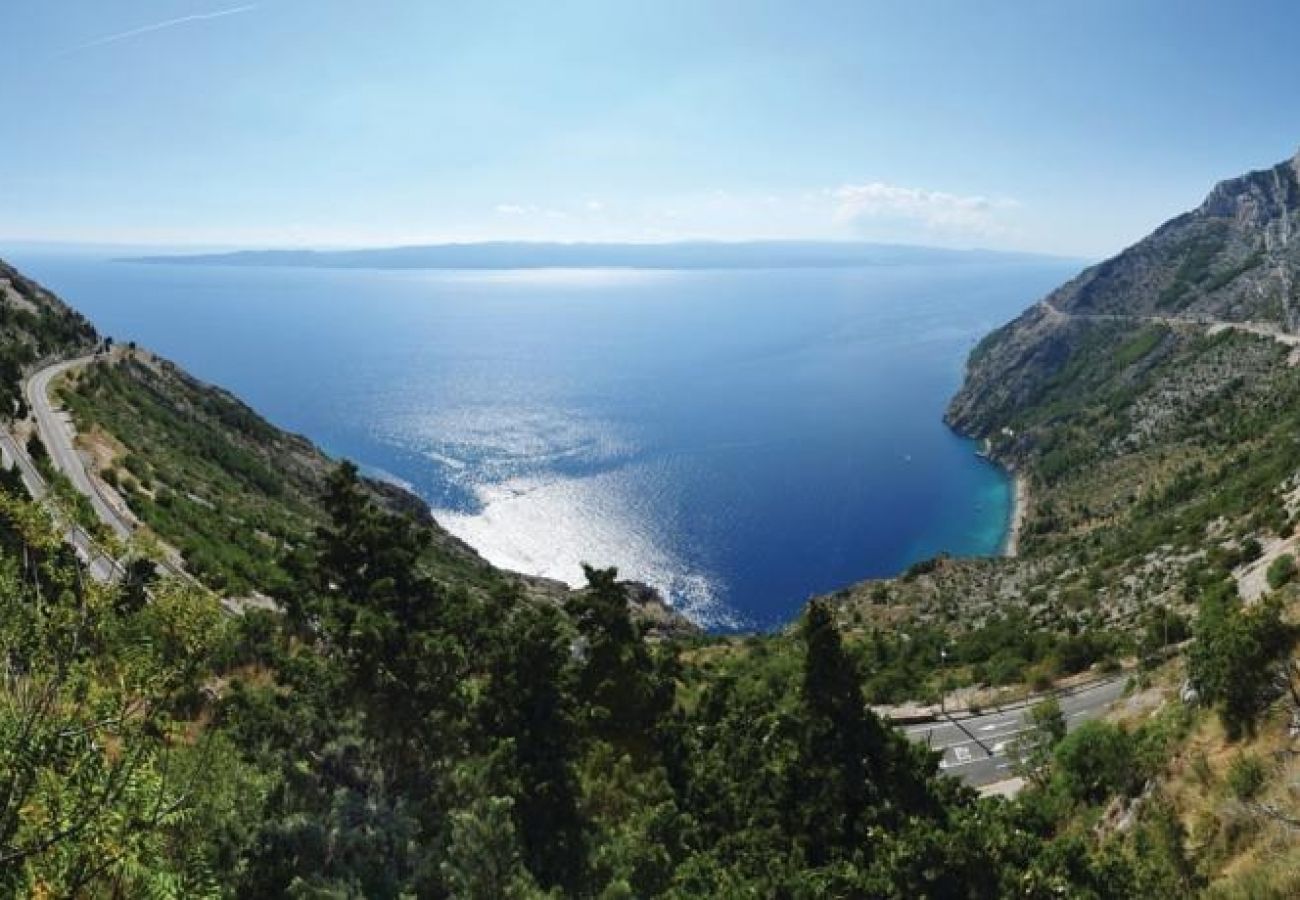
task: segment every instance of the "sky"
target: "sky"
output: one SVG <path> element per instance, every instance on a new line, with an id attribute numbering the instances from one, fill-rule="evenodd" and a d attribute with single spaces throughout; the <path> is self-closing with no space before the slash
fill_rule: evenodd
<path id="1" fill-rule="evenodd" d="M 1300 147 L 1299 58 L 1288 41 L 1300 28 L 1300 4 L 1124 0 L 985 2 L 927 0 L 539 2 L 403 0 L 5 0 L 0 5 L 0 240 L 224 247 L 343 247 L 486 240 L 856 239 L 1099 257 L 1113 253 L 1200 200 L 1215 181 L 1288 158 Z"/>

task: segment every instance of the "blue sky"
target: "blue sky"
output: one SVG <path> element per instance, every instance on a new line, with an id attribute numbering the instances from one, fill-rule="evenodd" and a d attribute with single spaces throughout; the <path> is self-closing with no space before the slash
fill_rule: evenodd
<path id="1" fill-rule="evenodd" d="M 6 0 L 0 7 L 0 240 L 271 246 L 343 246 L 492 239 L 615 240 L 834 238 L 1023 249 L 1093 257 L 1113 252 L 1199 200 L 1215 180 L 1289 157 L 1300 143 L 1295 87 L 1300 61 L 1290 44 L 1300 25 L 1300 8 L 1286 4 L 1089 0 L 1085 2 L 709 2 L 702 0 L 635 2 L 445 3 L 421 0 Z"/>

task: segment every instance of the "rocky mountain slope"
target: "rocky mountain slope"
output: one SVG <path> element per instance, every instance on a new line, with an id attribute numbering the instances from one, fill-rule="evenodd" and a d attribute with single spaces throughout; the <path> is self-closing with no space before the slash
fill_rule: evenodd
<path id="1" fill-rule="evenodd" d="M 952 684 L 1047 683 L 1073 671 L 1105 643 L 1140 661 L 1132 693 L 1113 714 L 1138 741 L 1157 740 L 1137 755 L 1156 763 L 1089 817 L 1065 819 L 1111 839 L 1145 826 L 1159 828 L 1184 880 L 1166 887 L 1173 896 L 1292 897 L 1300 887 L 1294 763 L 1300 711 L 1300 672 L 1295 653 L 1300 607 L 1295 558 L 1300 557 L 1300 301 L 1295 292 L 1300 269 L 1300 162 L 1298 158 L 1218 184 L 1199 207 L 1171 220 L 1126 251 L 1083 272 L 983 340 L 970 356 L 966 380 L 946 414 L 955 429 L 984 439 L 990 456 L 1013 469 L 1029 490 L 1019 557 L 1014 559 L 926 561 L 898 578 L 862 583 L 835 594 L 842 623 L 875 657 L 899 661 L 869 666 L 868 693 L 889 701 L 927 684 L 931 697 Z M 1069 634 L 1044 654 L 1028 634 Z M 1031 784 L 1019 802 L 1052 795 L 1051 783 Z M 1059 775 L 1069 738 L 1050 767 Z M 1089 751 L 1094 762 L 1106 754 L 1099 743 Z"/>
<path id="2" fill-rule="evenodd" d="M 97 340 L 95 329 L 85 318 L 54 295 L 0 259 L 0 404 L 14 405 L 19 399 L 18 383 L 21 371 L 38 360 L 71 354 L 78 350 L 92 346 Z"/>
<path id="3" fill-rule="evenodd" d="M 1066 366 L 1073 352 L 1097 326 L 1109 323 L 1117 333 L 1132 333 L 1151 323 L 1193 324 L 1214 321 L 1248 323 L 1293 334 L 1300 325 L 1300 239 L 1300 155 L 1270 168 L 1220 182 L 1197 209 L 1171 219 L 1146 238 L 1112 258 L 1091 267 L 982 341 L 972 355 L 966 381 L 949 409 L 949 420 L 960 430 L 984 437 L 1003 425 L 1010 411 L 1034 402 L 1036 391 Z"/>
<path id="4" fill-rule="evenodd" d="M 1292 287 L 1300 275 L 1298 159 L 1218 184 L 1198 208 L 1171 220 L 1131 248 L 1087 270 L 984 339 L 971 354 L 966 380 L 946 413 L 950 425 L 985 441 L 990 456 L 1017 471 L 1028 492 L 1019 558 L 983 561 L 947 560 L 920 566 L 898 578 L 855 585 L 837 594 L 847 623 L 896 630 L 905 622 L 968 631 L 1021 615 L 1036 627 L 1078 634 L 1134 634 L 1171 614 L 1191 618 L 1204 587 L 1231 578 L 1252 601 L 1262 594 L 1263 570 L 1274 558 L 1297 551 L 1296 524 L 1300 511 L 1300 369 L 1296 366 Z"/>

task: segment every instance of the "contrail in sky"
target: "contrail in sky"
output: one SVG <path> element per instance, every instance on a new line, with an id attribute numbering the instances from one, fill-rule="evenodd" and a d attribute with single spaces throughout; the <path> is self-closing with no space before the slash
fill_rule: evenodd
<path id="1" fill-rule="evenodd" d="M 105 36 L 70 48 L 67 52 L 79 51 L 118 42 L 149 33 L 163 30 L 185 24 L 222 18 L 255 10 L 259 4 L 248 4 L 241 6 L 207 13 L 193 14 L 164 21 Z"/>

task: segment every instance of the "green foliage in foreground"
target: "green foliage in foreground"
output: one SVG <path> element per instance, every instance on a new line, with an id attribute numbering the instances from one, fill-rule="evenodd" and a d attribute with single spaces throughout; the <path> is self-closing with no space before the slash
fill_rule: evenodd
<path id="1" fill-rule="evenodd" d="M 0 895 L 327 897 L 969 897 L 1144 896 L 1154 863 L 1123 843 L 1096 844 L 1066 829 L 1070 809 L 1132 786 L 1116 777 L 1087 775 L 1077 753 L 1056 750 L 1041 791 L 1022 804 L 983 800 L 937 773 L 934 756 L 881 723 L 864 705 L 861 671 L 824 605 L 812 604 L 795 634 L 753 639 L 721 667 L 706 669 L 691 660 L 698 647 L 647 643 L 629 620 L 625 596 L 612 571 L 590 570 L 590 586 L 564 609 L 523 601 L 504 580 L 490 593 L 431 576 L 428 534 L 410 521 L 374 508 L 346 467 L 330 481 L 328 524 L 285 565 L 284 613 L 222 618 L 208 600 L 171 585 L 154 585 L 149 603 L 119 602 L 117 591 L 86 584 L 40 511 L 0 493 L 0 621 L 6 654 L 0 701 Z M 1134 749 L 1111 739 L 1105 759 L 1146 759 L 1141 739 Z"/>
<path id="2" fill-rule="evenodd" d="M 250 834 L 241 823 L 256 815 L 267 781 L 244 763 L 220 733 L 195 731 L 190 723 L 219 622 L 211 601 L 174 585 L 156 593 L 152 604 L 128 611 L 115 602 L 114 593 L 86 582 L 44 512 L 0 492 L 0 646 L 4 652 L 0 673 L 0 896 L 219 896 L 219 872 Z"/>

